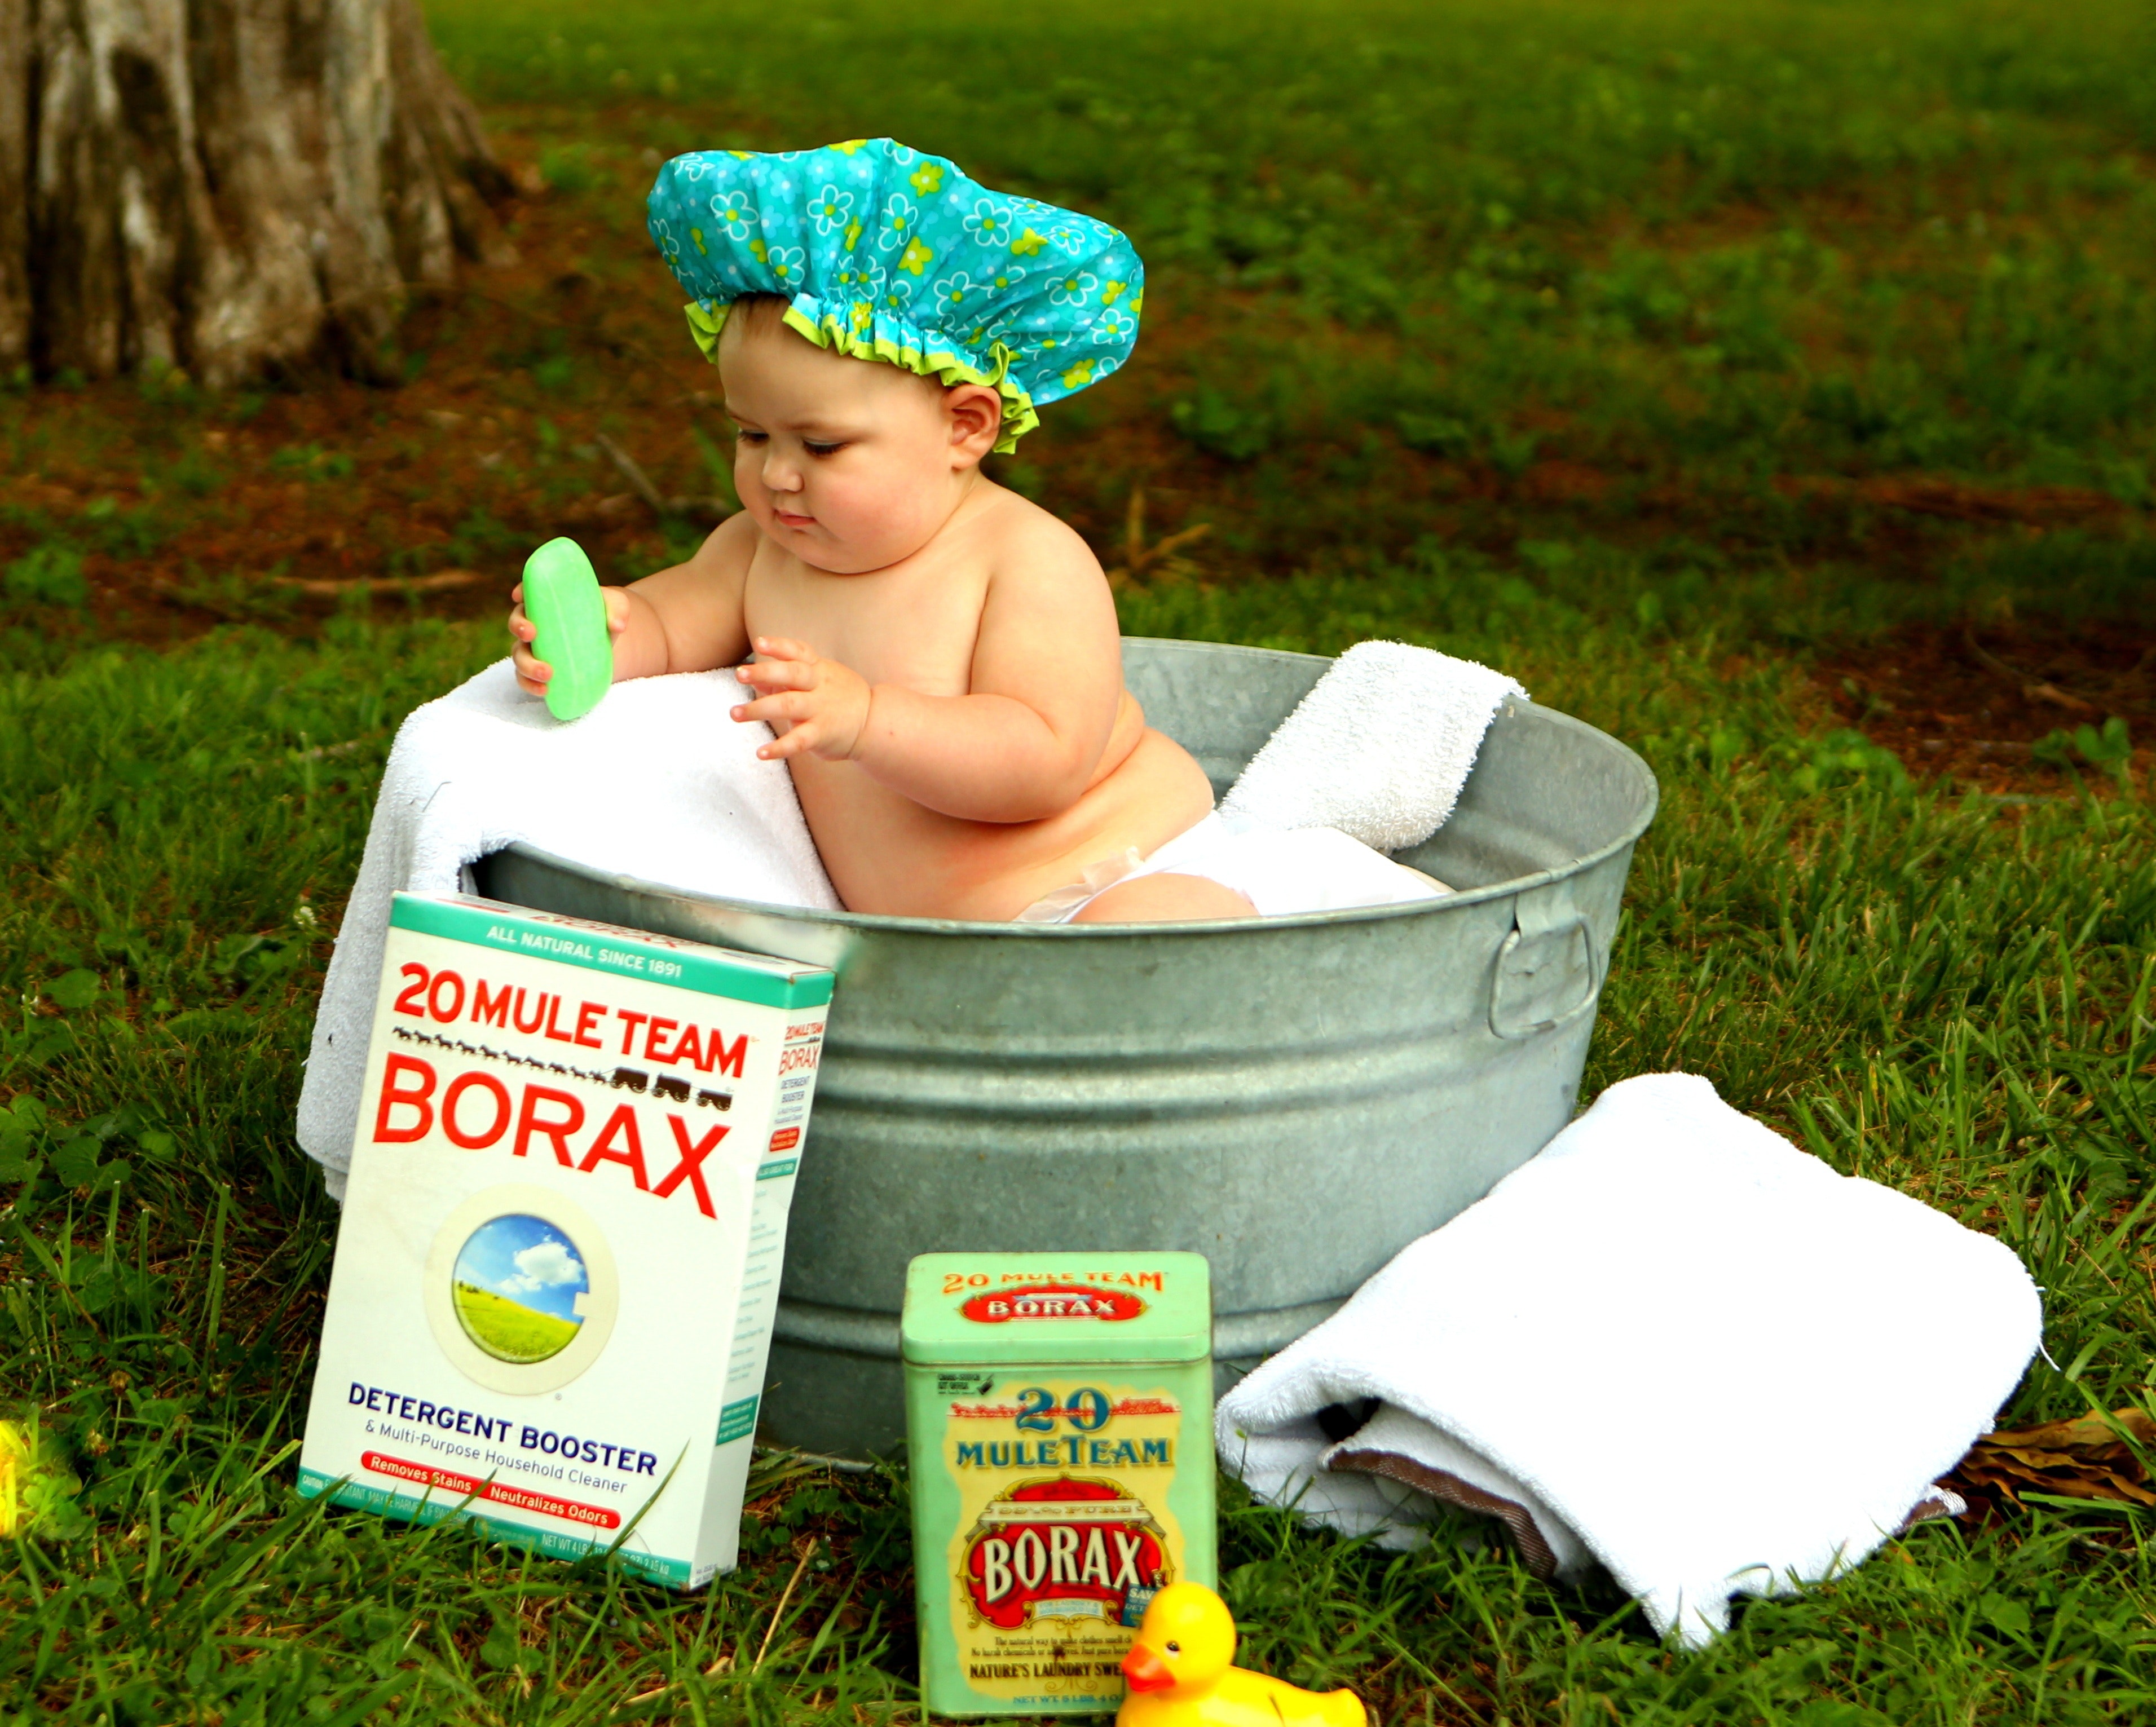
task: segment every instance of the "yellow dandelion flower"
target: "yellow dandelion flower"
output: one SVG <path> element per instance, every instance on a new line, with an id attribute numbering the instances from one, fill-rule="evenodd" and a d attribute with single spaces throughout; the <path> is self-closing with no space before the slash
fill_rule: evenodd
<path id="1" fill-rule="evenodd" d="M 900 267 L 918 276 L 921 275 L 936 254 L 917 235 L 909 243 L 900 260 Z"/>
<path id="2" fill-rule="evenodd" d="M 29 1447 L 15 1423 L 0 1422 L 0 1537 L 16 1536 L 23 1523 L 22 1505 L 28 1472 Z"/>
<path id="3" fill-rule="evenodd" d="M 918 196 L 927 197 L 932 195 L 941 189 L 944 172 L 939 163 L 924 161 L 908 178 Z"/>

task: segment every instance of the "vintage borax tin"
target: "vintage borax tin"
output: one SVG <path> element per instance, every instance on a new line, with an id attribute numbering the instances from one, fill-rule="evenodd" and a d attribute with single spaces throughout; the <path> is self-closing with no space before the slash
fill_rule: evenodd
<path id="1" fill-rule="evenodd" d="M 1209 1282 L 1206 1260 L 1194 1253 L 928 1254 L 911 1262 L 902 1325 L 924 1702 L 932 1712 L 953 1715 L 1091 1714 L 1115 1710 L 1125 1693 L 1120 1665 L 1152 1594 L 1173 1580 L 1216 1583 Z"/>

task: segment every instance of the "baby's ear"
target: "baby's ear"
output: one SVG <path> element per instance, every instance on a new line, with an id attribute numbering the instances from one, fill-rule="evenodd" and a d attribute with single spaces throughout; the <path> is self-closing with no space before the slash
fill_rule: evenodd
<path id="1" fill-rule="evenodd" d="M 989 386 L 961 383 L 945 391 L 944 404 L 950 427 L 952 454 L 964 465 L 978 464 L 991 449 L 1001 432 L 1002 403 L 999 393 Z"/>

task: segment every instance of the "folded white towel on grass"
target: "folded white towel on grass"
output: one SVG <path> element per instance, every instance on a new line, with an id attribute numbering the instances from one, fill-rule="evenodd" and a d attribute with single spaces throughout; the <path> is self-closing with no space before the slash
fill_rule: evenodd
<path id="1" fill-rule="evenodd" d="M 1354 1534 L 1382 1529 L 1384 1545 L 1411 1545 L 1439 1498 L 1505 1517 L 1537 1569 L 1572 1573 L 1598 1560 L 1641 1602 L 1658 1630 L 1697 1646 L 1727 1627 L 1732 1594 L 1781 1595 L 1856 1564 L 1916 1514 L 1958 1509 L 1933 1484 L 1989 1427 L 2039 1345 L 2039 1294 L 2010 1249 L 1905 1195 L 1835 1171 L 1722 1102 L 1704 1078 L 1661 1074 L 1620 1083 L 1477 1205 L 1404 1250 L 1332 1318 L 1260 1366 L 1223 1399 L 1216 1415 L 1221 1458 L 1262 1497 Z M 1335 1406 L 1378 1402 L 1368 1424 L 1342 1438 Z"/>
<path id="2" fill-rule="evenodd" d="M 1394 852 L 1427 839 L 1450 816 L 1497 709 L 1507 696 L 1526 700 L 1526 692 L 1514 679 L 1474 663 L 1398 642 L 1374 640 L 1356 643 L 1337 659 L 1247 766 L 1221 802 L 1220 813 L 1232 823 L 1284 829 L 1333 827 L 1380 851 Z"/>
<path id="3" fill-rule="evenodd" d="M 503 660 L 405 719 L 386 766 L 365 851 L 325 981 L 299 1106 L 298 1139 L 340 1198 L 349 1161 L 393 893 L 458 891 L 463 865 L 520 841 L 589 866 L 682 889 L 774 904 L 836 910 L 839 904 L 813 844 L 784 764 L 756 758 L 770 728 L 731 720 L 729 708 L 754 696 L 726 670 L 656 677 L 617 684 L 596 710 L 566 725 L 517 689 L 510 661 Z"/>

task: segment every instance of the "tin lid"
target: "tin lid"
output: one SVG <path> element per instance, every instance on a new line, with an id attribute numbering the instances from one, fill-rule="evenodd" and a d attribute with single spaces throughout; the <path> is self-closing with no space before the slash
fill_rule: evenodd
<path id="1" fill-rule="evenodd" d="M 1066 1363 L 1105 1361 L 1187 1362 L 1205 1359 L 1212 1348 L 1209 1265 L 1199 1253 L 1165 1252 L 1091 1253 L 932 1253 L 916 1257 L 909 1265 L 901 1326 L 903 1360 L 922 1364 Z"/>

